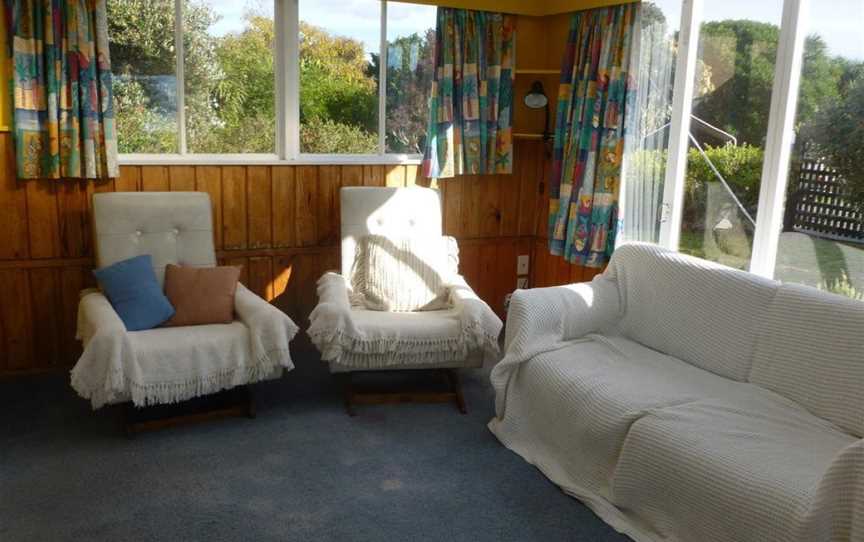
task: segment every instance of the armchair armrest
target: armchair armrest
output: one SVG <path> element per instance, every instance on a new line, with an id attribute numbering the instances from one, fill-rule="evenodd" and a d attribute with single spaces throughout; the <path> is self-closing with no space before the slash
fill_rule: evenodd
<path id="1" fill-rule="evenodd" d="M 84 343 L 85 347 L 93 337 L 99 334 L 126 334 L 126 327 L 106 297 L 101 291 L 94 289 L 82 290 L 79 304 L 76 337 Z"/>
<path id="2" fill-rule="evenodd" d="M 254 293 L 242 284 L 238 283 L 235 295 L 235 313 L 240 321 L 249 328 L 252 353 L 255 359 L 260 363 L 264 361 L 290 369 L 294 368 L 290 357 L 289 344 L 299 330 L 298 326 L 282 311 Z"/>
<path id="3" fill-rule="evenodd" d="M 71 372 L 71 385 L 81 396 L 90 400 L 94 410 L 117 399 L 125 391 L 124 360 L 135 357 L 125 326 L 106 297 L 99 290 L 91 289 L 82 292 L 79 304 L 76 337 L 83 342 L 84 350 L 82 355 Z"/>
<path id="4" fill-rule="evenodd" d="M 457 275 L 452 278 L 447 286 L 450 291 L 450 300 L 453 307 L 459 311 L 463 332 L 471 348 L 482 351 L 484 355 L 484 364 L 491 362 L 497 362 L 500 352 L 498 340 L 503 324 L 493 310 L 478 296 L 461 275 Z"/>
<path id="5" fill-rule="evenodd" d="M 351 289 L 346 278 L 336 272 L 326 272 L 317 283 L 318 303 L 310 315 L 310 323 L 307 333 L 313 343 L 321 353 L 322 360 L 329 361 L 339 360 L 343 352 L 343 345 L 342 336 L 357 337 L 361 335 L 353 321 L 351 313 L 350 293 Z"/>

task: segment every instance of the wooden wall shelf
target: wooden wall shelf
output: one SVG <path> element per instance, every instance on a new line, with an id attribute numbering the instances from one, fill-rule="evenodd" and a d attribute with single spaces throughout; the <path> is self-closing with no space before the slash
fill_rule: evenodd
<path id="1" fill-rule="evenodd" d="M 530 74 L 535 75 L 560 75 L 560 69 L 516 69 L 515 72 L 516 75 L 526 75 Z"/>
<path id="2" fill-rule="evenodd" d="M 514 139 L 538 140 L 540 140 L 543 138 L 543 134 L 537 133 L 513 133 L 512 135 Z"/>

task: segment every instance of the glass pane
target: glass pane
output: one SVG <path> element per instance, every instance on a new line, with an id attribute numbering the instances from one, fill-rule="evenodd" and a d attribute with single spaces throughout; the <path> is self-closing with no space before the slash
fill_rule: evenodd
<path id="1" fill-rule="evenodd" d="M 113 79 L 114 104 L 118 136 L 119 153 L 178 153 L 176 61 L 174 42 L 174 0 L 158 0 L 146 2 L 122 0 L 108 0 L 108 30 Z"/>
<path id="2" fill-rule="evenodd" d="M 387 4 L 387 38 L 388 44 L 387 61 L 386 118 L 386 153 L 423 154 L 428 118 L 428 102 L 434 71 L 434 36 L 436 24 L 436 7 L 392 2 Z"/>
<path id="3" fill-rule="evenodd" d="M 682 0 L 657 0 L 643 3 L 639 45 L 635 49 L 630 63 L 636 68 L 635 93 L 631 93 L 631 102 L 626 106 L 636 114 L 628 115 L 625 139 L 625 173 L 623 186 L 620 240 L 627 241 L 659 242 L 660 214 L 664 187 L 676 59 Z"/>
<path id="4" fill-rule="evenodd" d="M 301 0 L 299 5 L 300 25 L 300 150 L 304 153 L 330 153 L 353 154 L 378 152 L 378 77 L 380 34 L 380 0 Z"/>
<path id="5" fill-rule="evenodd" d="M 864 3 L 860 0 L 823 0 L 810 4 L 808 37 L 806 41 L 796 123 L 797 135 L 790 172 L 783 230 L 780 237 L 775 276 L 778 280 L 801 283 L 864 300 L 864 165 L 864 158 L 860 151 L 860 142 L 864 140 L 864 39 L 860 36 L 864 22 Z"/>
<path id="6" fill-rule="evenodd" d="M 274 42 L 274 7 L 272 1 L 246 2 L 211 1 L 186 1 L 184 7 L 184 49 L 185 55 L 184 74 L 187 145 L 189 153 L 275 153 L 275 86 L 273 46 Z"/>
<path id="7" fill-rule="evenodd" d="M 767 130 L 783 0 L 726 0 L 722 2 L 706 2 L 704 22 L 701 27 L 694 102 L 691 119 L 690 138 L 680 247 L 681 251 L 741 269 L 749 268 Z"/>

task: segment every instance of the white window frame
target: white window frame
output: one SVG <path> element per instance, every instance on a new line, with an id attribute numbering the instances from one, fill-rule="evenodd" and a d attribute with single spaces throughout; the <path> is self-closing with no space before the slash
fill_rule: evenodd
<path id="1" fill-rule="evenodd" d="M 201 154 L 188 152 L 185 113 L 185 56 L 184 52 L 182 0 L 175 0 L 175 36 L 177 109 L 176 116 L 178 143 L 178 153 L 146 153 L 120 154 L 119 159 L 120 165 L 208 165 L 349 164 L 421 164 L 422 154 L 386 153 L 387 29 L 387 0 L 380 0 L 380 33 L 378 111 L 378 152 L 373 154 L 324 154 L 302 153 L 300 149 L 299 76 L 299 2 L 312 0 L 273 0 L 275 40 L 274 57 L 276 108 L 276 147 L 272 153 Z"/>
<path id="2" fill-rule="evenodd" d="M 794 133 L 793 127 L 796 115 L 804 45 L 808 26 L 809 0 L 784 0 L 773 86 L 755 232 L 749 271 L 768 278 L 773 278 L 781 229 Z M 676 66 L 676 76 L 673 93 L 673 103 L 659 242 L 661 246 L 678 251 L 680 238 L 687 162 L 688 138 L 695 80 L 695 71 L 698 55 L 699 32 L 703 21 L 702 0 L 682 0 L 679 53 Z"/>

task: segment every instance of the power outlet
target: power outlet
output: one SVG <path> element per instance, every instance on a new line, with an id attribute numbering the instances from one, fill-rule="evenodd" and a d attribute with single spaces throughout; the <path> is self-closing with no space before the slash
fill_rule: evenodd
<path id="1" fill-rule="evenodd" d="M 517 289 L 526 289 L 528 286 L 528 277 L 518 277 L 517 280 Z"/>
<path id="2" fill-rule="evenodd" d="M 517 275 L 526 275 L 529 273 L 530 255 L 519 255 L 517 258 Z"/>

